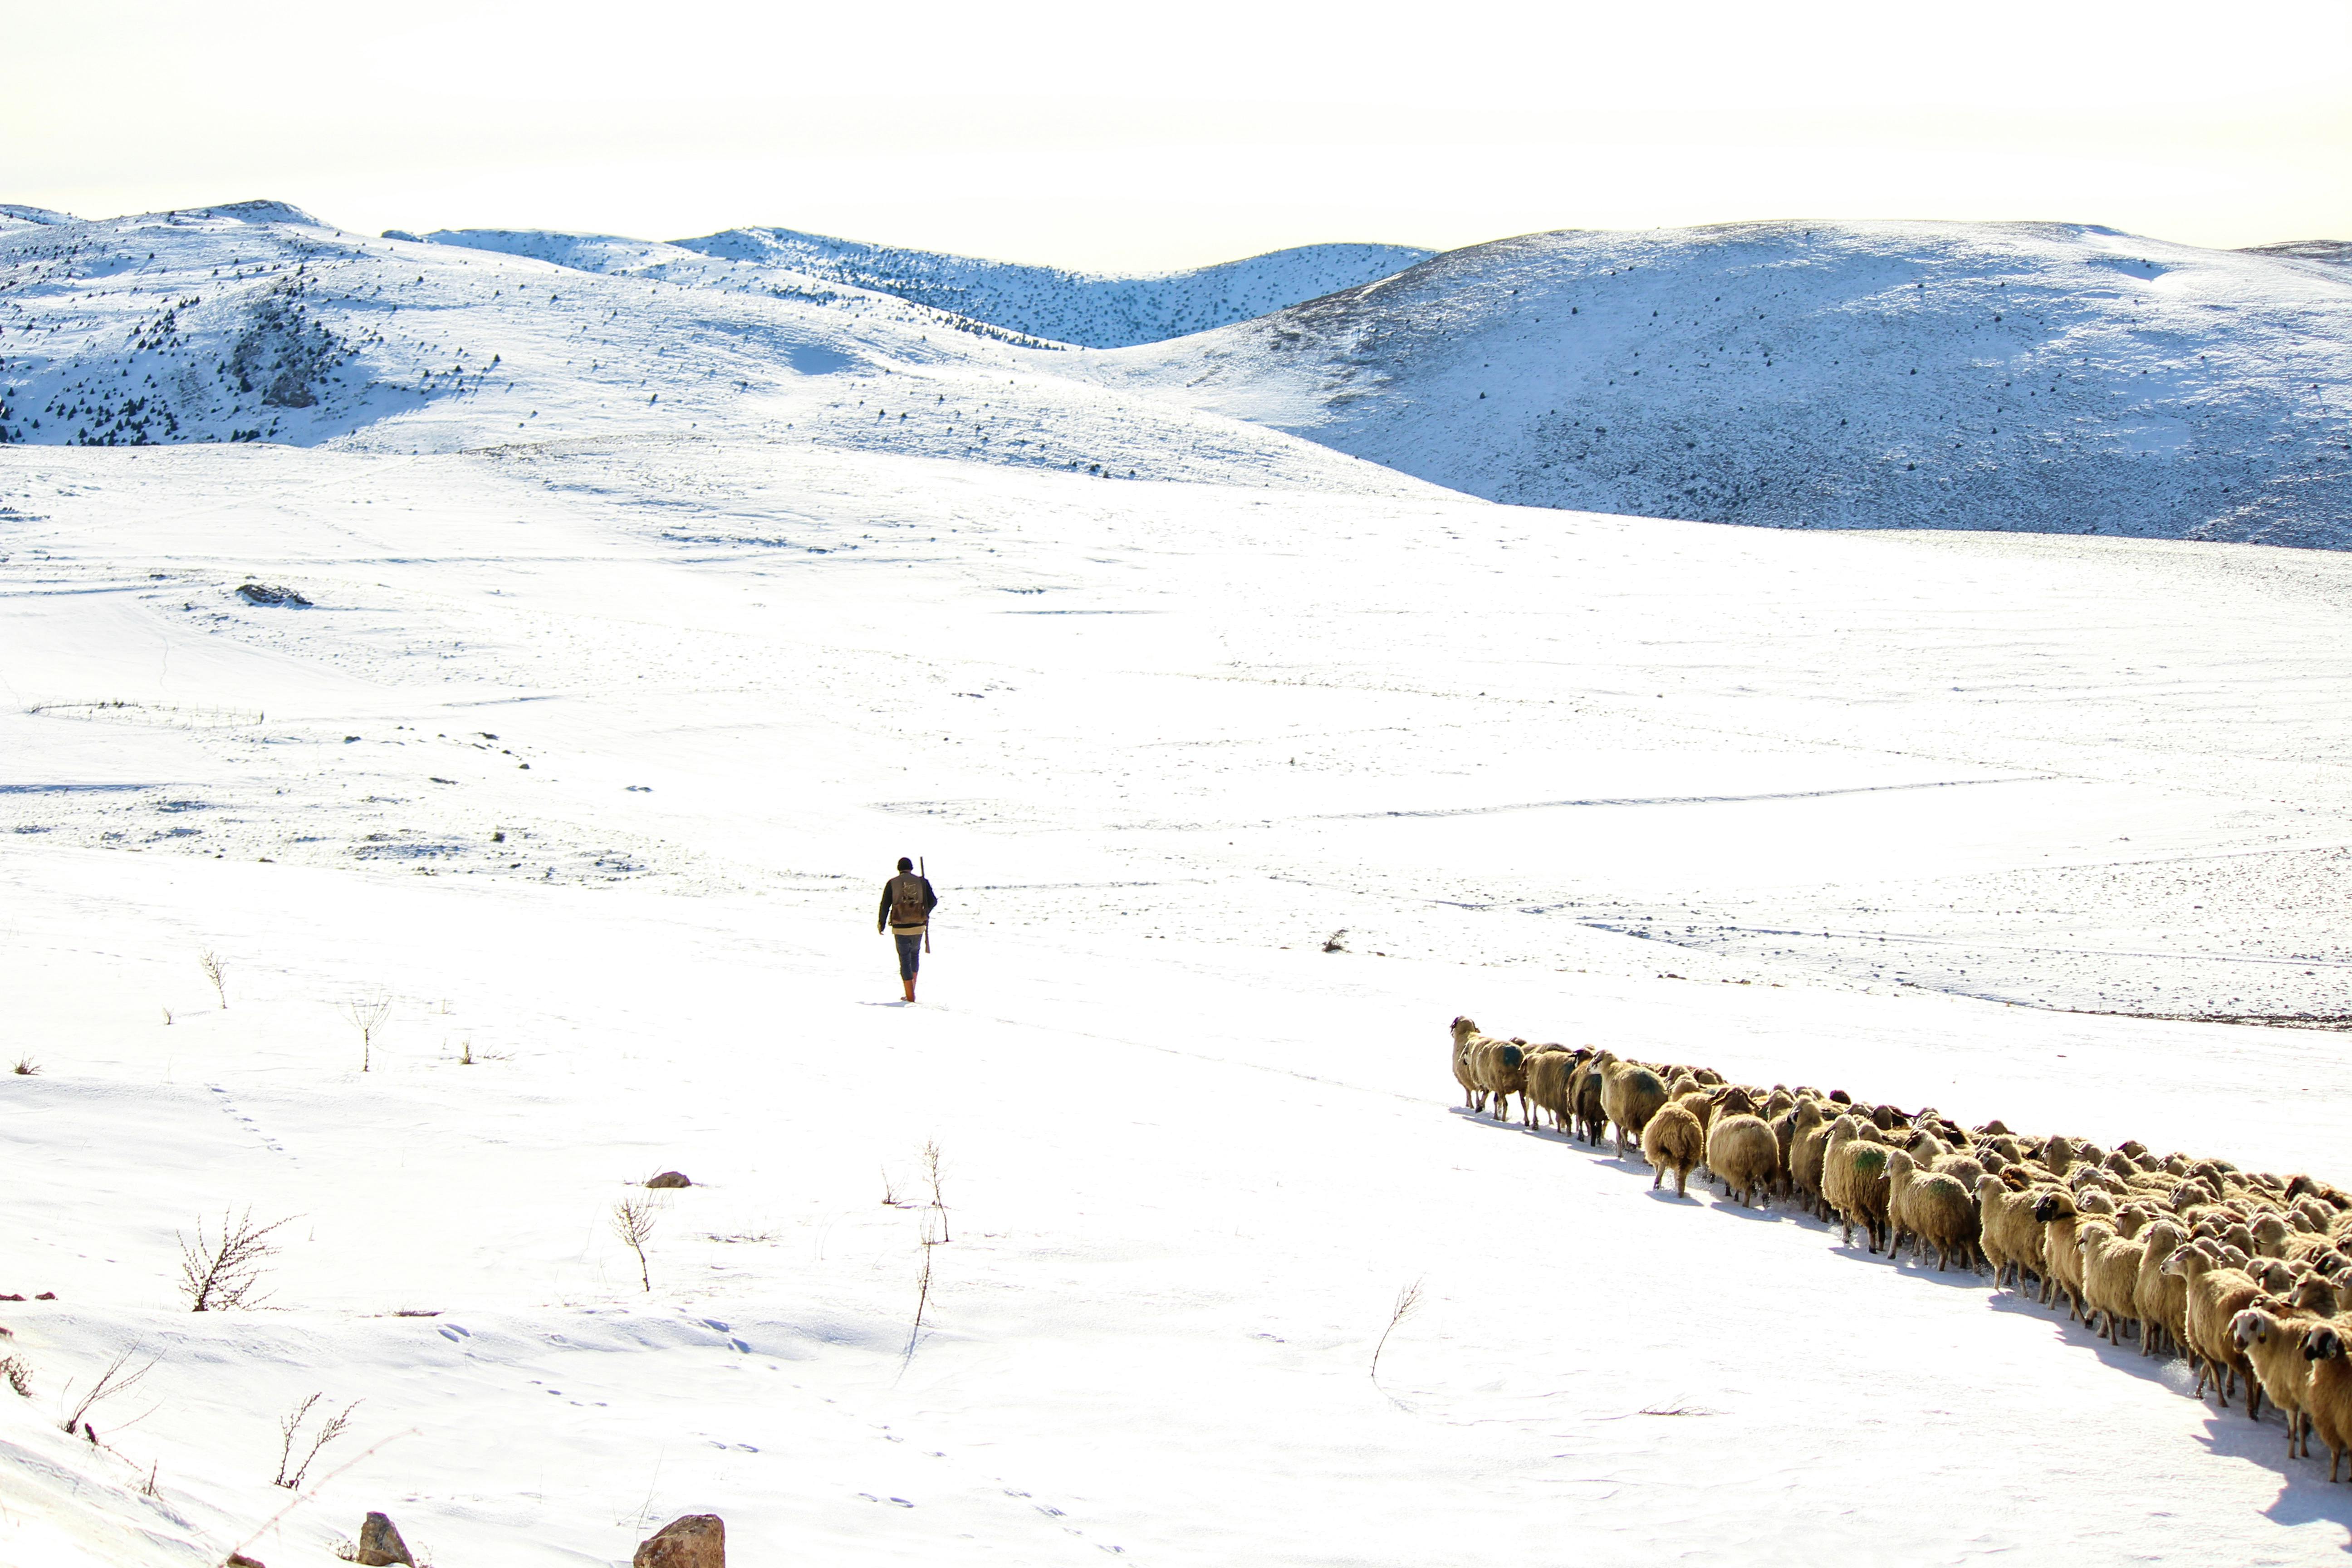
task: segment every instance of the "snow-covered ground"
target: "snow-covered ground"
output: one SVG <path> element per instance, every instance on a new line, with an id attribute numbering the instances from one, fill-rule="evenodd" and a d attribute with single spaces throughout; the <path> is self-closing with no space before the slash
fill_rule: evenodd
<path id="1" fill-rule="evenodd" d="M 2352 544 L 2352 270 L 2302 245 L 2273 254 L 2208 250 L 2071 224 L 1769 224 L 1677 230 L 1536 234 L 1451 252 L 1388 279 L 1217 331 L 1108 356 L 1124 382 L 1306 436 L 1437 483 L 1498 500 L 1643 515 L 1800 527 L 1931 527 L 2219 539 L 2336 548 Z"/>
<path id="2" fill-rule="evenodd" d="M 1446 492 L 1281 434 L 1034 369 L 1052 355 L 931 327 L 904 300 L 786 300 L 402 241 L 365 241 L 242 215 L 63 237 L 72 261 L 0 350 L 95 377 L 91 340 L 196 273 L 142 274 L 146 248 L 222 247 L 206 300 L 323 275 L 303 309 L 361 353 L 278 442 L 0 448 L 0 1068 L 10 1207 L 0 1275 L 0 1318 L 32 1393 L 0 1396 L 0 1564 L 319 1563 L 376 1508 L 441 1563 L 616 1563 L 676 1513 L 722 1513 L 739 1562 L 1309 1563 L 2336 1562 L 2352 1542 L 2352 1497 L 2263 1426 L 2189 1399 L 2186 1377 L 1960 1276 L 1886 1265 L 1792 1214 L 1654 1196 L 1640 1165 L 1455 1111 L 1445 1021 L 1576 1043 L 2341 1181 L 2352 1074 L 2332 1032 L 2214 1019 L 2347 1015 L 2351 558 L 2210 543 L 2003 533 L 1788 531 L 1519 509 Z M 186 1312 L 175 1238 L 246 1211 L 282 1226 L 259 1310 Z M 923 854 L 945 899 L 919 1005 L 905 1009 L 870 914 L 898 854 Z M 946 428 L 1000 374 L 1021 434 L 1132 453 L 1135 481 L 1006 454 L 1013 430 Z M 392 405 L 398 353 L 498 358 L 549 429 L 518 437 L 493 377 Z M 277 1487 L 281 1418 L 312 1393 L 351 1419 L 298 1492 Z M 149 1374 L 69 1438 L 59 1418 L 124 1350 Z M 656 1203 L 645 1287 L 608 1219 L 631 1196 Z M 751 393 L 708 384 L 729 322 Z M 946 1236 L 921 1174 L 926 1142 L 941 1151 Z M 351 1003 L 390 1006 L 362 1063 Z M 1371 1362 L 1401 1289 L 1423 1301 Z M 357 310 L 421 274 L 398 318 Z M 796 344 L 846 364 L 776 368 Z"/>

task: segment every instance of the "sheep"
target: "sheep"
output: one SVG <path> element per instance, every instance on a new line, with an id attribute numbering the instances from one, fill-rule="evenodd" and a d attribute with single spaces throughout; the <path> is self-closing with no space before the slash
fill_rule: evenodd
<path id="1" fill-rule="evenodd" d="M 1852 1116 L 1842 1116 L 1832 1127 L 1824 1154 L 1822 1188 L 1825 1199 L 1842 1219 L 1842 1244 L 1850 1246 L 1853 1228 L 1859 1224 L 1864 1230 L 1869 1251 L 1876 1254 L 1887 1221 L 1887 1147 L 1864 1136 L 1863 1124 Z"/>
<path id="2" fill-rule="evenodd" d="M 1498 1122 L 1510 1117 L 1509 1099 L 1516 1093 L 1520 1100 L 1520 1121 L 1531 1128 L 1534 1124 L 1534 1108 L 1528 1098 L 1527 1072 L 1528 1053 L 1525 1041 L 1516 1038 L 1505 1040 L 1489 1037 L 1473 1049 L 1472 1066 L 1482 1086 L 1493 1094 L 1489 1114 Z"/>
<path id="3" fill-rule="evenodd" d="M 1636 1063 L 1617 1061 L 1606 1068 L 1602 1083 L 1602 1106 L 1614 1130 L 1617 1159 L 1624 1158 L 1626 1141 L 1631 1136 L 1638 1148 L 1640 1137 L 1650 1119 L 1665 1101 L 1664 1085 L 1654 1071 Z"/>
<path id="4" fill-rule="evenodd" d="M 1453 1038 L 1452 1062 L 1454 1073 L 1465 1094 L 1465 1107 L 1475 1111 L 1485 1110 L 1486 1097 L 1470 1066 L 1470 1052 L 1474 1043 L 1484 1038 L 1474 1021 L 1465 1016 L 1456 1016 L 1450 1027 Z"/>
<path id="5" fill-rule="evenodd" d="M 2329 1313 L 2306 1310 L 2288 1302 L 2265 1296 L 2233 1315 L 2229 1329 L 2232 1344 L 2248 1363 L 2260 1387 L 2284 1416 L 2288 1431 L 2288 1458 L 2306 1457 L 2309 1425 L 2307 1415 L 2311 1363 L 2302 1352 L 2309 1331 L 2325 1322 Z M 2332 1312 L 2334 1295 L 2327 1291 L 2325 1300 Z"/>
<path id="6" fill-rule="evenodd" d="M 2112 1215 L 2113 1203 L 2094 1191 L 2074 1195 L 2055 1187 L 2045 1193 L 2036 1205 L 2033 1216 L 2044 1226 L 2043 1254 L 2047 1266 L 2043 1275 L 2042 1305 L 2051 1305 L 2061 1295 L 2067 1300 L 2070 1319 L 2084 1316 L 2081 1254 L 2077 1244 L 2079 1220 L 2084 1215 Z"/>
<path id="7" fill-rule="evenodd" d="M 1979 1181 L 1991 1168 L 1972 1154 L 1954 1152 L 1942 1155 L 1927 1163 L 1927 1169 L 1936 1173 L 1951 1176 L 1966 1190 L 1972 1194 L 1976 1191 Z"/>
<path id="8" fill-rule="evenodd" d="M 1565 1130 L 1569 1123 L 1570 1110 L 1568 1093 L 1570 1076 L 1578 1063 L 1577 1056 L 1560 1045 L 1547 1045 L 1537 1047 L 1527 1059 L 1527 1095 L 1540 1113 L 1549 1116 L 1554 1128 Z"/>
<path id="9" fill-rule="evenodd" d="M 1938 1272 L 1948 1269 L 1956 1258 L 1961 1268 L 1974 1272 L 1980 1233 L 1979 1217 L 1976 1198 L 1958 1176 L 1939 1171 L 1913 1172 L 1903 1202 L 1902 1225 L 1910 1231 L 1918 1246 L 1915 1247 L 1924 1261 L 1924 1247 L 1932 1246 L 1937 1249 Z M 1893 1207 L 1893 1174 L 1895 1159 L 1908 1159 L 1898 1152 L 1889 1159 L 1890 1213 Z"/>
<path id="10" fill-rule="evenodd" d="M 1606 1068 L 1617 1060 L 1613 1054 L 1603 1050 L 1588 1058 L 1571 1074 L 1570 1090 L 1576 1136 L 1597 1148 L 1606 1119 L 1603 1107 L 1602 1089 Z"/>
<path id="11" fill-rule="evenodd" d="M 2158 1219 L 2151 1222 L 2139 1238 L 2143 1244 L 2142 1264 L 2134 1292 L 2134 1308 L 2141 1322 L 2141 1349 L 2143 1355 L 2158 1354 L 2167 1343 L 2177 1349 L 2185 1346 L 2186 1280 L 2162 1272 L 2163 1262 L 2186 1241 L 2185 1233 L 2172 1221 Z"/>
<path id="12" fill-rule="evenodd" d="M 2227 1333 L 2230 1321 L 2262 1293 L 2260 1287 L 2242 1270 L 2226 1266 L 2210 1243 L 2191 1242 L 2178 1249 L 2163 1266 L 2163 1272 L 2182 1278 L 2186 1285 L 2184 1317 L 2187 1347 L 2200 1365 L 2195 1391 L 2200 1398 L 2210 1380 L 2221 1404 L 2226 1408 L 2240 1373 L 2247 1375 L 2249 1417 L 2258 1417 L 2261 1388 Z"/>
<path id="13" fill-rule="evenodd" d="M 1654 1168 L 1653 1191 L 1657 1189 L 1670 1168 L 1676 1178 L 1676 1196 L 1686 1196 L 1687 1173 L 1706 1156 L 1706 1135 L 1698 1117 L 1689 1105 L 1677 1101 L 1664 1105 L 1650 1118 L 1642 1133 L 1643 1156 Z"/>
<path id="14" fill-rule="evenodd" d="M 1769 1198 L 1769 1189 L 1779 1173 L 1778 1142 L 1769 1126 L 1752 1112 L 1719 1116 L 1706 1135 L 1705 1156 L 1707 1167 L 1722 1181 L 1726 1193 L 1743 1205 L 1752 1206 L 1758 1197 Z"/>
<path id="15" fill-rule="evenodd" d="M 2120 1348 L 2123 1326 L 2128 1320 L 2136 1328 L 2139 1321 L 2137 1301 L 2137 1279 L 2147 1250 L 2145 1243 L 2121 1235 L 2114 1222 L 2090 1217 L 2077 1224 L 2076 1243 L 2080 1255 L 2086 1325 L 2099 1329 L 2103 1338 Z"/>
<path id="16" fill-rule="evenodd" d="M 2047 1274 L 2042 1251 L 2043 1229 L 2032 1215 L 2040 1193 L 2014 1191 L 2005 1180 L 1989 1174 L 1978 1183 L 1981 1248 L 1992 1268 L 1996 1289 L 2003 1283 L 2004 1274 L 2014 1289 L 2022 1295 L 2025 1275 L 2032 1272 L 2039 1283 Z"/>
<path id="17" fill-rule="evenodd" d="M 1829 1126 L 1820 1100 L 1810 1096 L 1801 1100 L 1790 1114 L 1790 1132 L 1787 1161 L 1790 1184 L 1809 1211 L 1820 1217 L 1828 1217 L 1823 1196 L 1823 1166 Z"/>
<path id="18" fill-rule="evenodd" d="M 2352 1337 L 2352 1326 L 2326 1322 L 2307 1331 L 2302 1351 L 2310 1366 L 2305 1396 L 2313 1428 L 2331 1450 L 2330 1483 L 2337 1480 L 2337 1470 L 2352 1449 L 2352 1358 L 2347 1358 L 2347 1340 Z"/>
<path id="19" fill-rule="evenodd" d="M 1718 1115 L 1754 1115 L 1759 1108 L 1759 1099 L 1748 1089 L 1738 1086 L 1725 1085 L 1715 1089 L 1712 1096 Z"/>

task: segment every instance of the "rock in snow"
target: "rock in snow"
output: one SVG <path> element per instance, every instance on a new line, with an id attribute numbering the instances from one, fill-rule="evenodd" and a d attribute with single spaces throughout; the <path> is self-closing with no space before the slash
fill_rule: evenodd
<path id="1" fill-rule="evenodd" d="M 725 1568 L 725 1531 L 722 1520 L 716 1514 L 698 1514 L 677 1517 L 638 1546 L 632 1568 Z"/>
<path id="2" fill-rule="evenodd" d="M 380 1511 L 371 1511 L 365 1517 L 360 1532 L 353 1561 L 366 1568 L 388 1568 L 396 1564 L 414 1568 L 415 1560 L 396 1527 L 387 1515 Z"/>
<path id="3" fill-rule="evenodd" d="M 679 1189 L 690 1187 L 693 1184 L 684 1173 L 675 1171 L 666 1171 L 648 1179 L 644 1184 L 647 1189 Z"/>

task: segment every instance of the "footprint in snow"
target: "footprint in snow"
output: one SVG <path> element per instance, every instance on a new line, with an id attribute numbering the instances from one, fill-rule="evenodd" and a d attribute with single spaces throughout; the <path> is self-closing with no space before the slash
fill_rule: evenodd
<path id="1" fill-rule="evenodd" d="M 439 1327 L 438 1331 L 442 1336 L 455 1342 L 462 1339 L 470 1337 L 469 1331 L 457 1324 L 446 1324 Z"/>

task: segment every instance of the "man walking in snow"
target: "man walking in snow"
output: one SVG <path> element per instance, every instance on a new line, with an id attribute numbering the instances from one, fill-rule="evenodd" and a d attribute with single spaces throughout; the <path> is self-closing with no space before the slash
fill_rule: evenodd
<path id="1" fill-rule="evenodd" d="M 898 862 L 898 873 L 883 889 L 877 917 L 877 935 L 887 927 L 895 939 L 906 1002 L 913 1004 L 920 957 L 926 938 L 929 912 L 939 904 L 937 895 L 926 878 L 915 874 L 913 861 L 902 856 Z"/>

